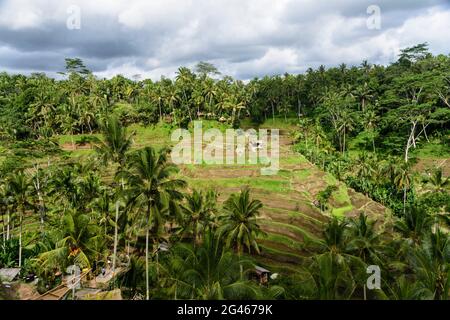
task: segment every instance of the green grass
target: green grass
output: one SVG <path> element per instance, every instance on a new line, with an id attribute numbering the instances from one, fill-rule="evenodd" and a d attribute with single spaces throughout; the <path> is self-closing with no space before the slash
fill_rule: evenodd
<path id="1" fill-rule="evenodd" d="M 348 206 L 338 208 L 334 208 L 331 210 L 331 214 L 337 217 L 344 217 L 346 213 L 351 211 L 352 209 L 353 211 L 353 206 L 351 205 L 346 205 Z"/>
<path id="2" fill-rule="evenodd" d="M 450 146 L 439 139 L 434 139 L 429 142 L 423 143 L 420 147 L 411 151 L 411 155 L 415 157 L 428 159 L 439 158 L 450 158 Z"/>
<path id="3" fill-rule="evenodd" d="M 299 180 L 304 180 L 308 179 L 311 175 L 311 170 L 309 169 L 305 169 L 294 172 L 294 176 Z"/>
<path id="4" fill-rule="evenodd" d="M 286 130 L 295 128 L 296 124 L 298 120 L 295 118 L 287 118 L 287 120 L 284 119 L 284 117 L 275 117 L 275 119 L 269 118 L 265 121 L 259 126 L 260 128 L 273 129 L 284 129 Z"/>
<path id="5" fill-rule="evenodd" d="M 294 240 L 286 236 L 278 234 L 269 233 L 264 237 L 261 239 L 268 240 L 274 242 L 279 243 L 294 250 L 301 250 L 304 248 L 304 244 L 300 242 Z"/>
<path id="6" fill-rule="evenodd" d="M 296 211 L 292 211 L 280 208 L 274 208 L 266 206 L 264 207 L 271 210 L 270 211 L 277 213 L 281 215 L 287 215 L 290 217 L 294 218 L 298 218 L 300 217 L 306 219 L 304 220 L 309 220 L 318 224 L 319 225 L 323 223 L 315 218 L 301 212 Z"/>
<path id="7" fill-rule="evenodd" d="M 133 148 L 138 148 L 146 146 L 162 146 L 166 145 L 175 144 L 175 142 L 171 142 L 171 134 L 174 129 L 171 128 L 171 126 L 165 124 L 159 123 L 160 124 L 149 126 L 145 126 L 134 124 L 128 127 L 128 131 L 137 133 L 133 136 L 134 144 Z"/>
<path id="8" fill-rule="evenodd" d="M 333 193 L 333 198 L 340 204 L 350 204 L 351 202 L 351 200 L 349 196 L 347 191 L 347 187 L 344 185 L 340 185 L 337 191 Z"/>
<path id="9" fill-rule="evenodd" d="M 285 164 L 289 165 L 294 164 L 300 164 L 307 163 L 307 162 L 306 158 L 302 155 L 298 154 L 295 155 L 283 156 L 280 155 L 280 163 L 281 165 Z"/>
<path id="10" fill-rule="evenodd" d="M 204 179 L 186 178 L 192 186 L 199 188 L 217 187 L 228 188 L 248 186 L 252 188 L 262 189 L 269 191 L 277 192 L 290 191 L 290 185 L 288 181 L 284 181 L 262 178 L 242 177 L 244 178 L 224 178 Z"/>
<path id="11" fill-rule="evenodd" d="M 270 220 L 260 220 L 260 224 L 269 226 L 277 228 L 281 231 L 284 229 L 287 229 L 303 238 L 306 241 L 313 241 L 317 239 L 316 237 L 311 234 L 307 231 L 297 226 L 289 224 L 274 221 Z"/>
<path id="12" fill-rule="evenodd" d="M 292 253 L 283 251 L 273 248 L 270 247 L 266 245 L 260 244 L 259 247 L 264 251 L 270 254 L 272 254 L 278 256 L 283 256 L 293 258 L 293 259 L 302 261 L 304 258 L 305 257 Z"/>
<path id="13" fill-rule="evenodd" d="M 67 134 L 63 135 L 57 135 L 56 137 L 56 141 L 57 141 L 59 145 L 68 144 L 72 144 L 72 142 L 75 143 L 84 137 L 86 138 L 95 137 L 99 139 L 103 138 L 102 137 L 102 135 L 97 133 L 98 134 L 79 134 L 71 135 Z"/>
<path id="14" fill-rule="evenodd" d="M 326 173 L 323 178 L 328 185 L 335 185 L 339 182 L 338 181 L 332 174 L 328 173 Z"/>

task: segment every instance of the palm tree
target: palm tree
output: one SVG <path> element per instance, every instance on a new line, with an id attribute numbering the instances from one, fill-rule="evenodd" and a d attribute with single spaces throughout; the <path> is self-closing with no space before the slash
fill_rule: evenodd
<path id="1" fill-rule="evenodd" d="M 378 255 L 384 250 L 380 243 L 380 233 L 375 228 L 376 221 L 370 221 L 368 217 L 365 213 L 361 212 L 357 219 L 351 219 L 349 225 L 350 240 L 347 246 L 347 250 L 359 257 L 366 263 L 380 265 L 382 262 Z"/>
<path id="2" fill-rule="evenodd" d="M 121 167 L 125 164 L 126 154 L 129 150 L 133 142 L 132 138 L 135 133 L 134 132 L 129 135 L 128 136 L 126 128 L 122 126 L 118 118 L 113 116 L 108 118 L 102 126 L 103 139 L 95 148 L 98 153 L 105 164 L 109 161 L 116 163 Z"/>
<path id="3" fill-rule="evenodd" d="M 227 247 L 232 247 L 236 248 L 239 258 L 242 254 L 245 247 L 250 253 L 253 248 L 259 254 L 259 247 L 256 240 L 258 236 L 264 234 L 257 222 L 258 217 L 260 213 L 259 211 L 263 206 L 260 200 L 252 200 L 250 197 L 250 192 L 249 188 L 245 188 L 238 194 L 231 194 L 229 198 L 225 201 L 223 208 L 225 213 L 219 217 L 221 225 L 218 230 L 220 237 L 224 238 Z M 241 269 L 241 276 L 242 274 L 242 267 Z"/>
<path id="4" fill-rule="evenodd" d="M 354 245 L 350 241 L 352 237 L 350 237 L 352 229 L 349 229 L 349 223 L 347 219 L 340 219 L 333 216 L 323 231 L 323 240 L 318 241 L 315 246 L 319 253 L 313 256 L 311 268 L 319 268 L 319 276 L 322 277 L 321 272 L 331 273 L 329 278 L 327 275 L 325 278 L 333 281 L 333 282 L 350 281 L 347 288 L 349 290 L 347 298 L 352 295 L 357 283 L 355 279 L 362 279 L 365 275 L 365 264 L 360 257 L 353 255 L 355 249 Z M 336 275 L 335 272 L 342 273 L 343 279 Z M 328 290 L 332 289 L 327 285 Z"/>
<path id="5" fill-rule="evenodd" d="M 244 266 L 247 273 L 254 266 L 251 262 L 238 257 L 232 252 L 221 246 L 219 241 L 212 232 L 207 232 L 203 242 L 200 246 L 194 248 L 185 244 L 179 244 L 171 249 L 171 253 L 164 261 L 164 270 L 167 275 L 164 286 L 168 287 L 169 294 L 175 299 L 238 299 L 254 299 L 260 297 L 260 288 L 255 284 L 240 277 L 238 270 Z"/>
<path id="6" fill-rule="evenodd" d="M 446 232 L 442 231 L 438 228 L 435 232 L 429 232 L 426 236 L 421 246 L 413 250 L 411 260 L 420 288 L 422 288 L 426 294 L 426 298 L 440 300 L 448 300 L 450 296 L 450 235 Z"/>
<path id="7" fill-rule="evenodd" d="M 207 230 L 212 230 L 216 224 L 215 219 L 216 209 L 217 193 L 211 190 L 209 190 L 206 194 L 201 191 L 193 190 L 192 194 L 185 196 L 186 200 L 186 204 L 182 206 L 185 218 L 183 223 L 186 230 L 192 232 L 194 241 L 194 245 L 198 244 L 201 240 L 200 235 Z"/>
<path id="8" fill-rule="evenodd" d="M 410 188 L 412 183 L 412 177 L 410 171 L 410 166 L 406 161 L 396 168 L 396 170 L 394 179 L 394 183 L 398 190 L 403 190 L 403 210 L 404 214 L 406 212 L 406 208 L 407 192 Z"/>
<path id="9" fill-rule="evenodd" d="M 130 263 L 128 267 L 126 272 L 122 273 L 118 276 L 120 284 L 121 290 L 127 289 L 129 292 L 132 299 L 136 294 L 145 290 L 142 285 L 145 280 L 144 273 L 145 275 L 145 264 L 142 258 L 134 256 L 131 256 Z"/>
<path id="10" fill-rule="evenodd" d="M 419 244 L 422 236 L 427 233 L 430 229 L 433 222 L 432 217 L 423 209 L 415 206 L 411 206 L 404 214 L 402 218 L 396 221 L 394 225 L 394 229 L 402 234 L 406 238 L 411 239 L 414 243 Z"/>
<path id="11" fill-rule="evenodd" d="M 390 298 L 396 300 L 415 300 L 420 299 L 426 295 L 426 290 L 420 287 L 420 284 L 416 282 L 412 282 L 411 279 L 404 275 L 401 275 L 399 278 L 395 279 L 393 283 L 386 283 L 387 290 L 388 296 L 383 292 L 381 292 L 382 298 L 386 299 Z"/>
<path id="12" fill-rule="evenodd" d="M 372 91 L 368 85 L 366 81 L 364 84 L 365 85 L 358 86 L 353 92 L 352 90 L 352 95 L 356 97 L 360 102 L 361 106 L 361 110 L 364 112 L 366 110 L 365 105 L 366 107 L 366 102 L 374 96 L 371 93 Z"/>
<path id="13" fill-rule="evenodd" d="M 311 258 L 310 264 L 302 271 L 298 284 L 301 294 L 301 298 L 323 300 L 349 299 L 353 296 L 354 292 L 357 287 L 357 283 L 351 269 L 345 264 L 340 264 L 331 253 L 318 255 Z"/>
<path id="14" fill-rule="evenodd" d="M 163 149 L 158 153 L 151 147 L 147 147 L 132 154 L 127 165 L 127 170 L 119 173 L 118 177 L 123 175 L 128 183 L 128 187 L 125 192 L 129 194 L 129 205 L 143 210 L 145 214 L 146 229 L 146 298 L 149 299 L 149 278 L 148 271 L 149 233 L 151 228 L 156 229 L 160 228 L 163 224 L 163 214 L 169 207 L 169 202 L 180 200 L 183 196 L 178 190 L 186 186 L 185 181 L 172 178 L 172 174 L 177 170 L 176 166 L 168 162 L 168 149 Z"/>
<path id="15" fill-rule="evenodd" d="M 190 97 L 193 87 L 195 79 L 195 74 L 189 69 L 185 67 L 180 67 L 177 72 L 176 81 L 175 83 L 178 87 L 182 94 L 182 100 L 183 104 L 182 106 L 186 108 L 188 112 L 189 118 L 192 122 L 193 119 L 191 114 L 190 105 Z"/>
<path id="16" fill-rule="evenodd" d="M 31 204 L 29 197 L 30 197 L 32 184 L 27 174 L 25 174 L 23 170 L 19 170 L 19 171 L 11 175 L 8 180 L 9 190 L 11 192 L 14 202 L 18 209 L 19 213 L 19 269 L 22 265 L 22 232 L 23 220 L 25 213 L 26 207 Z"/>
<path id="17" fill-rule="evenodd" d="M 354 121 L 352 116 L 349 111 L 345 111 L 341 112 L 340 117 L 338 122 L 339 124 L 338 131 L 342 132 L 343 136 L 342 152 L 345 153 L 346 147 L 346 134 L 350 133 L 354 128 Z"/>
<path id="18" fill-rule="evenodd" d="M 162 121 L 163 119 L 163 113 L 162 106 L 164 102 L 164 96 L 162 88 L 160 84 L 158 83 L 154 89 L 150 91 L 150 98 L 152 101 L 158 105 L 159 113 L 159 121 Z"/>
<path id="19" fill-rule="evenodd" d="M 35 165 L 35 173 L 32 178 L 32 182 L 34 187 L 34 190 L 37 196 L 39 204 L 38 204 L 40 216 L 40 223 L 41 233 L 45 232 L 44 231 L 44 223 L 46 207 L 44 199 L 45 190 L 48 185 L 48 181 L 49 177 L 47 173 L 37 165 Z"/>
<path id="20" fill-rule="evenodd" d="M 180 124 L 177 118 L 177 112 L 176 105 L 179 100 L 177 89 L 174 85 L 171 84 L 165 88 L 165 93 L 164 100 L 165 102 L 169 107 L 170 112 L 173 114 L 174 118 L 175 125 L 176 125 Z"/>
<path id="21" fill-rule="evenodd" d="M 89 215 L 73 209 L 66 209 L 55 230 L 57 240 L 54 247 L 38 256 L 37 260 L 44 272 L 50 272 L 56 268 L 60 270 L 64 270 L 64 268 L 72 263 L 82 268 L 86 268 L 90 267 L 90 261 L 94 259 L 99 255 L 103 255 L 104 236 L 101 233 L 97 224 Z"/>
<path id="22" fill-rule="evenodd" d="M 365 111 L 363 120 L 364 128 L 369 132 L 370 132 L 372 138 L 372 142 L 373 152 L 375 152 L 376 151 L 375 146 L 375 130 L 377 123 L 379 119 L 375 112 L 375 110 L 371 109 L 367 109 L 369 110 Z"/>
<path id="23" fill-rule="evenodd" d="M 429 182 L 433 187 L 434 191 L 439 192 L 444 192 L 446 188 L 450 186 L 450 179 L 448 176 L 447 178 L 443 177 L 443 172 L 442 168 L 436 168 L 430 177 Z"/>

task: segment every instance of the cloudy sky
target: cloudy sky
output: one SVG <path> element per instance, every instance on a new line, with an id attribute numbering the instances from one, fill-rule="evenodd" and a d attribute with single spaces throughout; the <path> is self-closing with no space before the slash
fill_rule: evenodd
<path id="1" fill-rule="evenodd" d="M 64 69 L 64 57 L 80 57 L 95 74 L 101 77 L 110 77 L 119 73 L 129 77 L 139 73 L 143 77 L 158 79 L 161 75 L 172 76 L 179 66 L 191 67 L 201 60 L 213 62 L 223 73 L 242 79 L 287 72 L 296 73 L 321 65 L 334 66 L 343 62 L 350 65 L 357 64 L 366 59 L 374 63 L 386 64 L 395 60 L 400 49 L 422 42 L 428 42 L 433 53 L 450 54 L 450 0 L 338 0 L 334 1 L 324 0 L 80 0 L 0 0 L 0 71 L 27 73 L 38 71 L 53 75 Z M 375 28 L 376 12 L 367 9 L 373 4 L 381 9 L 381 28 Z"/>

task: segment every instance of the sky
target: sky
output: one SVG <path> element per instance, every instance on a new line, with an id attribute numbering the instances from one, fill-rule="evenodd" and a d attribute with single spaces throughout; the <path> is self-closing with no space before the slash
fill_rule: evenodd
<path id="1" fill-rule="evenodd" d="M 345 63 L 349 65 L 358 65 L 364 60 L 378 64 L 388 64 L 395 61 L 400 49 L 427 41 L 433 54 L 450 54 L 450 0 L 263 0 L 30 0 L 0 0 L 0 71 L 19 73 L 44 72 L 53 77 L 64 68 L 66 57 L 80 57 L 96 76 L 109 78 L 117 74 L 132 77 L 158 79 L 162 76 L 173 77 L 180 66 L 192 67 L 201 60 L 215 64 L 222 73 L 244 80 L 267 75 L 303 72 L 310 67 L 315 68 L 321 65 L 330 67 Z"/>

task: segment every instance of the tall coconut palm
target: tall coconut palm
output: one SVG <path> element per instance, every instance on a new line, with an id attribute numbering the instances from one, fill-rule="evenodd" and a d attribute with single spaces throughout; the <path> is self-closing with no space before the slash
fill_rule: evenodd
<path id="1" fill-rule="evenodd" d="M 9 191 L 11 192 L 15 204 L 18 209 L 19 213 L 19 267 L 23 266 L 22 265 L 22 234 L 23 220 L 27 206 L 31 205 L 30 199 L 32 184 L 31 180 L 28 176 L 23 170 L 19 170 L 19 171 L 11 175 L 8 180 L 9 187 Z"/>
<path id="2" fill-rule="evenodd" d="M 237 257 L 233 252 L 222 246 L 213 233 L 207 231 L 203 243 L 199 246 L 194 248 L 188 245 L 180 244 L 171 249 L 171 254 L 165 259 L 163 268 L 167 275 L 165 286 L 167 286 L 169 294 L 175 299 L 199 299 L 203 300 L 210 299 L 254 299 L 259 297 L 260 293 L 260 288 L 255 284 L 240 277 L 238 271 L 240 267 L 245 266 L 245 271 L 249 271 L 253 264 L 248 260 Z"/>
<path id="3" fill-rule="evenodd" d="M 346 135 L 351 132 L 354 128 L 354 121 L 352 116 L 350 112 L 348 111 L 342 111 L 340 115 L 339 122 L 338 120 L 339 126 L 338 131 L 342 133 L 343 137 L 342 148 L 342 152 L 345 153 L 346 149 Z"/>
<path id="4" fill-rule="evenodd" d="M 256 241 L 257 236 L 263 234 L 263 233 L 257 221 L 260 214 L 260 210 L 263 206 L 261 201 L 250 198 L 250 188 L 243 188 L 240 193 L 231 195 L 225 202 L 223 207 L 224 213 L 220 218 L 221 225 L 218 232 L 225 237 L 227 246 L 236 248 L 238 253 L 242 254 L 245 247 L 249 252 L 253 249 L 259 253 L 259 247 Z"/>
<path id="5" fill-rule="evenodd" d="M 192 233 L 195 245 L 201 242 L 201 233 L 214 228 L 216 224 L 215 221 L 217 193 L 211 190 L 205 193 L 194 189 L 191 195 L 186 195 L 186 204 L 182 205 L 184 216 L 183 222 L 185 230 Z"/>
<path id="6" fill-rule="evenodd" d="M 352 297 L 357 287 L 357 280 L 350 267 L 346 264 L 339 263 L 339 261 L 330 253 L 327 253 L 315 256 L 311 258 L 311 261 L 301 274 L 299 283 L 299 287 L 301 298 L 322 300 L 349 299 Z"/>
<path id="7" fill-rule="evenodd" d="M 260 251 L 257 242 L 257 237 L 264 234 L 259 225 L 257 220 L 263 205 L 261 201 L 252 199 L 250 197 L 250 192 L 249 188 L 243 188 L 240 193 L 231 195 L 225 202 L 223 208 L 224 214 L 219 217 L 221 225 L 218 230 L 220 236 L 224 238 L 226 246 L 235 248 L 239 256 L 241 256 L 245 248 L 250 252 L 253 248 L 258 254 Z M 242 267 L 241 269 L 241 276 L 242 274 Z"/>
<path id="8" fill-rule="evenodd" d="M 127 134 L 126 128 L 122 125 L 117 117 L 112 116 L 108 118 L 102 126 L 103 140 L 95 148 L 102 160 L 106 163 L 110 161 L 117 163 L 121 168 L 125 162 L 126 154 L 129 150 L 133 142 L 132 138 L 135 133 Z"/>
<path id="9" fill-rule="evenodd" d="M 403 190 L 403 211 L 405 214 L 406 210 L 407 192 L 410 188 L 412 184 L 412 176 L 410 171 L 410 167 L 409 163 L 405 162 L 396 168 L 394 180 L 395 185 L 399 190 Z"/>
<path id="10" fill-rule="evenodd" d="M 412 265 L 416 275 L 419 285 L 426 293 L 426 298 L 440 300 L 448 300 L 450 296 L 450 235 L 446 232 L 442 231 L 438 228 L 435 232 L 429 232 L 425 237 L 420 247 L 414 249 L 411 258 Z"/>
<path id="11" fill-rule="evenodd" d="M 177 170 L 176 166 L 168 162 L 168 150 L 164 149 L 157 153 L 152 147 L 147 147 L 132 154 L 127 165 L 127 169 L 119 173 L 118 177 L 122 176 L 126 179 L 128 186 L 126 190 L 129 196 L 129 204 L 145 213 L 146 229 L 146 298 L 149 299 L 149 277 L 148 273 L 149 269 L 149 233 L 152 228 L 158 228 L 163 225 L 163 212 L 169 208 L 169 202 L 179 200 L 183 197 L 178 189 L 186 187 L 185 181 L 173 178 L 172 174 Z"/>
<path id="12" fill-rule="evenodd" d="M 365 106 L 366 106 L 368 100 L 369 100 L 373 97 L 371 88 L 368 85 L 366 81 L 363 85 L 359 86 L 354 90 L 353 90 L 351 94 L 359 100 L 361 107 L 361 111 L 365 111 L 366 110 Z"/>
<path id="13" fill-rule="evenodd" d="M 372 140 L 372 144 L 373 152 L 377 151 L 376 150 L 375 145 L 375 140 L 376 134 L 375 129 L 376 129 L 379 118 L 376 114 L 375 110 L 373 109 L 368 109 L 364 114 L 364 118 L 363 123 L 366 130 L 370 132 Z"/>
<path id="14" fill-rule="evenodd" d="M 118 164 L 119 168 L 118 167 L 119 172 L 125 164 L 127 154 L 133 142 L 132 137 L 134 136 L 134 132 L 129 135 L 128 136 L 126 127 L 122 126 L 122 125 L 117 117 L 112 116 L 106 119 L 105 123 L 102 126 L 103 140 L 100 144 L 96 146 L 96 150 L 104 163 L 112 162 Z M 117 243 L 119 209 L 119 191 L 117 191 L 116 197 L 117 197 L 115 206 L 116 208 L 115 213 L 114 247 L 113 266 L 113 270 L 115 270 Z M 122 179 L 120 186 L 123 188 L 124 182 Z"/>
<path id="15" fill-rule="evenodd" d="M 358 218 L 350 220 L 349 227 L 350 240 L 347 247 L 348 251 L 361 258 L 366 263 L 380 265 L 382 261 L 380 257 L 383 247 L 380 242 L 380 233 L 376 231 L 375 225 L 376 221 L 371 221 L 365 213 L 360 213 Z"/>
<path id="16" fill-rule="evenodd" d="M 402 218 L 397 220 L 394 225 L 394 229 L 402 234 L 404 238 L 411 239 L 414 243 L 419 244 L 422 237 L 425 234 L 429 231 L 433 222 L 431 217 L 424 209 L 414 206 L 412 206 L 405 212 Z"/>
<path id="17" fill-rule="evenodd" d="M 314 280 L 317 293 L 324 298 L 330 299 L 332 294 L 337 298 L 339 294 L 345 294 L 345 298 L 349 298 L 353 293 L 357 286 L 358 280 L 365 278 L 365 262 L 358 256 L 354 255 L 355 251 L 355 243 L 351 243 L 352 236 L 351 235 L 352 231 L 349 227 L 349 221 L 346 219 L 340 219 L 333 217 L 326 226 L 323 232 L 323 240 L 318 241 L 313 247 L 317 247 L 319 253 L 314 255 L 310 267 L 310 273 Z M 345 286 L 345 292 L 340 293 L 338 287 Z M 333 293 L 336 288 L 338 290 Z"/>

